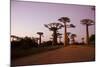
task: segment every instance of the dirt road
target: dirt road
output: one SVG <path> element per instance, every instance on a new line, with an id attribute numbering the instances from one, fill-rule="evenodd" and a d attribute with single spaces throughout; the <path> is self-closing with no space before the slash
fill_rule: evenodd
<path id="1" fill-rule="evenodd" d="M 18 65 L 16 66 L 22 65 L 20 66 L 25 65 L 30 65 L 45 64 L 51 64 L 58 63 L 62 63 L 69 62 L 67 63 L 72 62 L 76 62 L 83 61 L 81 62 L 88 61 L 94 61 L 95 57 L 95 51 L 94 47 L 79 46 L 69 46 L 67 47 L 66 47 L 58 49 L 51 51 L 50 51 L 43 53 L 38 54 L 25 57 L 18 59 L 12 61 L 12 65 Z"/>

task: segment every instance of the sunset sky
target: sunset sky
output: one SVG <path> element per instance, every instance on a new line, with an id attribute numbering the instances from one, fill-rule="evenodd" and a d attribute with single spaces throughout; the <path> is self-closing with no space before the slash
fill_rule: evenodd
<path id="1" fill-rule="evenodd" d="M 32 2 L 14 1 L 12 0 L 11 3 L 11 35 L 14 35 L 22 37 L 28 36 L 31 37 L 38 37 L 37 32 L 43 32 L 44 34 L 42 38 L 43 41 L 45 41 L 49 40 L 52 34 L 52 31 L 48 31 L 50 30 L 45 27 L 44 28 L 44 24 L 48 24 L 53 22 L 57 22 L 62 23 L 57 20 L 61 17 L 69 17 L 71 21 L 70 23 L 75 25 L 77 27 L 75 28 L 69 28 L 68 31 L 72 33 L 77 34 L 77 36 L 76 41 L 81 42 L 81 38 L 87 36 L 85 35 L 86 31 L 84 30 L 86 30 L 84 25 L 80 24 L 80 20 L 83 19 L 91 19 L 95 21 L 95 14 L 94 10 L 91 10 L 92 6 L 86 5 L 76 5 L 68 4 L 46 3 L 36 2 Z M 89 27 L 89 31 L 90 35 L 95 33 L 95 28 L 94 30 L 95 26 L 93 25 Z M 64 32 L 64 28 L 60 29 L 58 31 L 63 34 Z M 63 42 L 63 37 L 62 40 Z"/>

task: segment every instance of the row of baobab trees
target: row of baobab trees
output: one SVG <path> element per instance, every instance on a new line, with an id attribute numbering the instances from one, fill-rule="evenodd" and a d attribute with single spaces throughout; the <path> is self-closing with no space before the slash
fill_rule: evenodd
<path id="1" fill-rule="evenodd" d="M 58 36 L 61 42 L 62 35 L 61 37 L 62 34 L 57 32 L 59 31 L 58 30 L 62 28 L 64 28 L 64 37 L 63 35 L 64 40 L 63 38 L 64 42 L 63 42 L 65 47 L 66 46 L 69 44 L 69 37 L 68 37 L 70 33 L 66 30 L 69 28 L 73 28 L 77 27 L 73 24 L 67 24 L 71 22 L 69 21 L 71 21 L 69 17 L 62 17 L 57 20 L 61 22 L 62 23 L 53 23 L 45 24 L 43 25 L 51 31 L 53 31 L 52 37 L 53 35 L 52 41 L 52 45 L 57 45 L 57 38 Z M 89 19 L 83 19 L 80 21 L 82 25 L 86 26 L 86 38 L 85 36 L 86 40 L 86 44 L 89 45 L 89 28 L 88 30 L 89 26 L 96 24 L 95 23 L 93 20 Z M 43 32 L 37 32 L 37 33 L 39 36 L 40 37 L 36 39 L 39 40 L 39 46 L 41 43 L 41 37 L 43 34 Z M 76 34 L 72 34 L 71 37 L 74 44 L 75 40 L 74 38 L 76 37 Z M 91 9 L 95 12 L 95 7 L 94 5 Z M 17 38 L 17 39 L 21 39 L 19 37 L 11 36 Z M 84 42 L 84 38 L 82 38 L 83 43 Z"/>
<path id="2" fill-rule="evenodd" d="M 62 23 L 49 23 L 49 24 L 44 24 L 44 26 L 50 30 L 50 31 L 53 31 L 52 37 L 53 36 L 53 38 L 52 38 L 53 40 L 52 40 L 52 45 L 57 45 L 57 37 L 59 37 L 61 39 L 61 36 L 62 34 L 58 33 L 58 31 L 59 29 L 64 28 L 64 37 L 63 38 L 64 38 L 64 46 L 67 46 L 69 44 L 69 37 L 68 37 L 70 33 L 69 34 L 67 30 L 68 28 L 75 28 L 76 26 L 74 24 L 68 24 L 70 22 L 70 18 L 67 17 L 61 17 L 60 19 L 58 19 L 58 21 L 62 22 Z M 89 26 L 94 25 L 94 21 L 90 19 L 83 19 L 80 21 L 82 25 L 85 25 L 86 26 L 86 44 L 88 44 L 89 45 L 89 30 L 88 29 Z M 37 34 L 39 35 L 39 44 L 41 44 L 41 36 L 43 35 L 43 32 L 37 32 Z M 76 37 L 76 34 L 73 34 L 71 35 L 72 40 L 74 44 L 75 41 L 74 37 Z M 84 38 L 81 39 L 84 40 Z M 63 23 L 63 24 L 62 23 Z"/>
<path id="3" fill-rule="evenodd" d="M 68 28 L 75 28 L 76 26 L 74 24 L 67 24 L 70 23 L 70 18 L 67 17 L 61 17 L 60 19 L 58 19 L 58 21 L 62 22 L 62 23 L 49 23 L 49 24 L 44 24 L 45 27 L 48 28 L 50 31 L 53 31 L 53 34 L 52 35 L 53 38 L 52 38 L 52 45 L 57 45 L 59 43 L 57 42 L 57 38 L 59 38 L 59 42 L 61 42 L 62 34 L 58 32 L 59 29 L 64 28 L 64 36 L 63 37 L 64 38 L 64 42 L 63 43 L 64 43 L 64 46 L 67 46 L 69 44 L 69 36 L 71 34 L 72 43 L 74 44 L 75 43 L 75 38 L 77 36 L 76 34 L 71 34 L 70 32 L 67 31 Z M 83 19 L 80 21 L 82 25 L 85 25 L 86 26 L 86 44 L 89 44 L 89 30 L 88 30 L 89 26 L 94 25 L 94 21 L 90 19 Z M 37 34 L 39 35 L 39 38 L 35 38 L 38 44 L 38 45 L 41 45 L 41 38 L 43 34 L 43 32 L 37 32 Z M 23 38 L 18 37 L 18 36 L 13 36 L 13 35 L 10 37 L 15 38 L 19 40 Z M 84 38 L 82 38 L 82 42 L 84 43 Z M 38 43 L 39 40 L 39 43 Z M 63 24 L 62 23 L 63 23 Z"/>

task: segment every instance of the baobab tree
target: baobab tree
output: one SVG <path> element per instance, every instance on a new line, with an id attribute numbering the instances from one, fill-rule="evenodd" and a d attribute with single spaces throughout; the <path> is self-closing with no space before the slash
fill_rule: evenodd
<path id="1" fill-rule="evenodd" d="M 70 22 L 70 18 L 66 17 L 62 17 L 59 19 L 57 20 L 64 23 L 64 45 L 65 47 L 68 43 L 68 37 L 66 33 L 67 33 L 67 28 L 76 27 L 72 24 L 68 25 L 66 24 Z"/>
<path id="2" fill-rule="evenodd" d="M 38 42 L 39 38 L 37 38 L 39 37 L 35 38 L 35 41 L 38 45 Z"/>
<path id="3" fill-rule="evenodd" d="M 59 38 L 59 43 L 61 43 L 62 34 L 61 33 L 57 33 L 57 37 Z"/>
<path id="4" fill-rule="evenodd" d="M 52 23 L 48 24 L 44 24 L 45 28 L 46 27 L 51 31 L 53 31 L 53 45 L 56 45 L 57 43 L 57 30 L 61 29 L 63 26 L 62 24 L 58 23 Z"/>
<path id="5" fill-rule="evenodd" d="M 89 32 L 88 27 L 92 25 L 94 25 L 94 21 L 90 19 L 83 19 L 79 22 L 82 22 L 80 23 L 86 26 L 86 43 L 89 44 Z"/>
<path id="6" fill-rule="evenodd" d="M 68 41 L 68 45 L 70 42 L 70 40 L 69 35 L 72 33 L 68 32 L 67 32 Z"/>
<path id="7" fill-rule="evenodd" d="M 61 37 L 62 34 L 57 31 L 57 39 L 58 39 L 60 40 L 59 41 L 60 44 L 61 42 L 62 35 Z M 57 42 L 58 44 L 58 41 L 59 40 L 57 40 Z M 54 36 L 54 34 L 51 35 Z M 52 37 L 52 39 L 53 39 L 53 38 Z"/>
<path id="8" fill-rule="evenodd" d="M 86 43 L 84 41 L 84 37 L 82 37 L 81 40 L 82 40 L 82 44 Z"/>
<path id="9" fill-rule="evenodd" d="M 43 34 L 43 32 L 37 32 L 37 33 L 39 36 L 39 46 L 41 43 L 41 37 Z"/>
<path id="10" fill-rule="evenodd" d="M 75 37 L 77 37 L 77 35 L 75 34 L 71 34 L 72 44 L 76 43 L 75 42 Z"/>

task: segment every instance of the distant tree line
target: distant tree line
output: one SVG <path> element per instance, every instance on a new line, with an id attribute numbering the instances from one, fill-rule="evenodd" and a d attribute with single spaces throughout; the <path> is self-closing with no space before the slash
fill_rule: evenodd
<path id="1" fill-rule="evenodd" d="M 12 40 L 11 43 L 11 49 L 28 49 L 33 48 L 44 47 L 53 46 L 52 43 L 52 41 L 48 40 L 50 41 L 43 41 L 42 43 L 38 43 L 35 39 L 36 38 L 27 37 L 23 37 L 25 38 L 20 38 L 20 40 L 15 39 L 17 40 Z M 58 45 L 63 45 L 63 43 L 61 42 L 59 43 L 56 44 Z M 39 40 L 39 42 L 40 42 L 40 41 Z M 54 46 L 55 46 L 55 45 L 54 44 Z"/>

